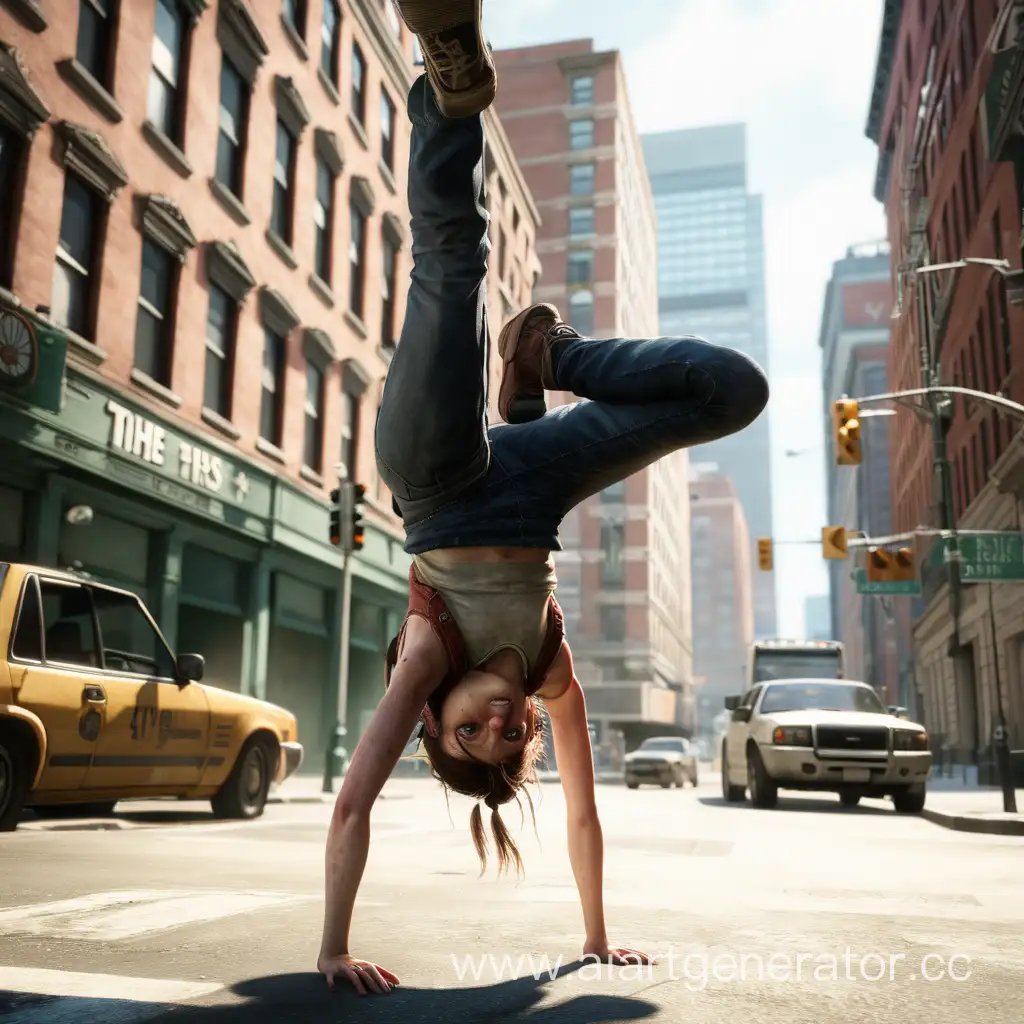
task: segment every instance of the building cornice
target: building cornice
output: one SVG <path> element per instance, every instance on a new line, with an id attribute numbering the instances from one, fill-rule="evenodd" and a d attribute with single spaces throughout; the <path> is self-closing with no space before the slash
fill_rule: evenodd
<path id="1" fill-rule="evenodd" d="M 880 146 L 881 132 L 886 106 L 891 84 L 892 72 L 896 54 L 896 42 L 901 22 L 904 4 L 903 0 L 885 0 L 878 51 L 866 130 L 867 137 Z"/>
<path id="2" fill-rule="evenodd" d="M 373 0 L 350 0 L 350 8 L 381 61 L 396 90 L 403 99 L 411 86 L 413 79 L 413 69 L 379 10 L 374 7 Z"/>

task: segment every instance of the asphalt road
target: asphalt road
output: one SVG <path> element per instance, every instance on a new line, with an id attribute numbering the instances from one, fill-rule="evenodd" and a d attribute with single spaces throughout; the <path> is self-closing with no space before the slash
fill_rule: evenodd
<path id="1" fill-rule="evenodd" d="M 350 991 L 329 992 L 315 970 L 322 915 L 323 842 L 331 807 L 315 804 L 275 805 L 256 823 L 216 823 L 202 804 L 121 804 L 119 818 L 104 823 L 32 822 L 0 838 L 0 1024 L 134 1024 L 147 1020 L 192 1024 L 276 1024 L 293 1021 L 470 1022 L 496 1020 L 551 1024 L 641 1021 L 762 1024 L 859 1024 L 874 1017 L 903 1024 L 980 1021 L 1021 1023 L 1024 986 L 1024 839 L 952 833 L 919 819 L 898 817 L 883 803 L 842 811 L 835 799 L 784 798 L 775 812 L 720 804 L 717 779 L 706 773 L 698 790 L 599 788 L 606 843 L 607 913 L 613 941 L 661 956 L 658 967 L 611 969 L 578 963 L 582 925 L 564 845 L 564 814 L 558 784 L 545 784 L 535 798 L 540 844 L 527 820 L 520 837 L 528 872 L 524 882 L 479 875 L 468 834 L 469 802 L 452 798 L 450 821 L 442 792 L 430 780 L 394 780 L 375 810 L 371 858 L 355 919 L 355 950 L 395 971 L 403 985 L 390 996 L 360 998 Z"/>

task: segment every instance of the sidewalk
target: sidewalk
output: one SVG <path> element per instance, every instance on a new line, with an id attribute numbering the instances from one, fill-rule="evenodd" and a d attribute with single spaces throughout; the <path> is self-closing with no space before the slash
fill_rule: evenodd
<path id="1" fill-rule="evenodd" d="M 341 787 L 343 777 L 335 778 L 332 793 L 323 793 L 323 776 L 298 774 L 288 779 L 280 786 L 272 786 L 268 798 L 268 804 L 316 804 L 320 803 L 333 804 Z M 401 791 L 401 778 L 391 778 L 385 785 L 378 799 L 399 799 L 408 798 L 409 793 Z"/>
<path id="2" fill-rule="evenodd" d="M 922 815 L 925 819 L 943 827 L 959 831 L 1024 837 L 1024 790 L 1018 789 L 1016 795 L 1018 813 L 1006 813 L 1003 809 L 1002 791 L 997 788 L 959 787 L 934 791 L 929 788 L 926 805 Z"/>

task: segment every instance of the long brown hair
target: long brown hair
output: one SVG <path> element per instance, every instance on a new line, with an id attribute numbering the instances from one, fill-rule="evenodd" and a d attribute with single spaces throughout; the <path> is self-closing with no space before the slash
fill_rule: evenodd
<path id="1" fill-rule="evenodd" d="M 481 876 L 486 869 L 488 844 L 482 817 L 481 803 L 491 810 L 490 824 L 497 857 L 499 874 L 504 873 L 514 863 L 519 877 L 525 873 L 520 853 L 497 808 L 514 799 L 523 811 L 518 792 L 523 791 L 527 798 L 536 831 L 533 802 L 525 786 L 538 781 L 536 767 L 543 751 L 542 715 L 536 700 L 532 696 L 528 702 L 527 719 L 528 740 L 519 753 L 499 764 L 457 758 L 444 751 L 440 737 L 432 737 L 424 730 L 422 742 L 429 759 L 432 774 L 448 792 L 453 791 L 478 801 L 471 814 L 470 825 L 474 845 L 481 863 Z M 442 698 L 429 701 L 436 720 L 441 721 Z"/>

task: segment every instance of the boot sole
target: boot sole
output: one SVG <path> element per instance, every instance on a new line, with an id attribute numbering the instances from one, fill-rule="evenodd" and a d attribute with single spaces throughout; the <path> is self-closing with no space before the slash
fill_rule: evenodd
<path id="1" fill-rule="evenodd" d="M 508 424 L 517 424 L 532 422 L 543 417 L 547 411 L 546 399 L 543 392 L 539 394 L 513 395 L 508 402 L 508 407 L 503 417 Z M 521 312 L 504 326 L 499 334 L 498 351 L 503 363 L 505 374 L 515 358 L 524 322 L 537 306 L 531 305 Z M 499 413 L 501 402 L 501 396 L 499 392 Z"/>
<path id="2" fill-rule="evenodd" d="M 497 75 L 484 36 L 482 22 L 482 0 L 467 4 L 466 0 L 426 0 L 420 3 L 405 4 L 414 10 L 412 25 L 401 5 L 399 10 L 411 31 L 418 35 L 437 33 L 472 20 L 475 25 L 479 50 L 488 73 L 487 79 L 465 90 L 448 91 L 435 71 L 427 54 L 423 54 L 426 68 L 435 96 L 438 108 L 445 117 L 453 119 L 471 117 L 481 113 L 493 103 L 497 90 Z M 423 9 L 422 21 L 415 16 Z M 467 13 L 467 6 L 473 9 Z"/>

